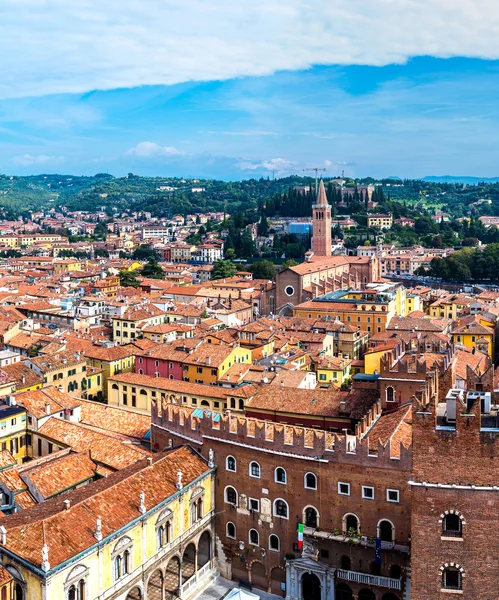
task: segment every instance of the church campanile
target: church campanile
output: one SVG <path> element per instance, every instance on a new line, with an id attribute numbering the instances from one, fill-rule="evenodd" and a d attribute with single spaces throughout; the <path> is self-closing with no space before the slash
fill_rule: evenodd
<path id="1" fill-rule="evenodd" d="M 313 206 L 313 227 L 312 250 L 315 256 L 331 256 L 331 246 L 332 242 L 331 229 L 331 207 L 328 203 L 323 181 L 321 179 L 319 187 L 317 201 Z"/>

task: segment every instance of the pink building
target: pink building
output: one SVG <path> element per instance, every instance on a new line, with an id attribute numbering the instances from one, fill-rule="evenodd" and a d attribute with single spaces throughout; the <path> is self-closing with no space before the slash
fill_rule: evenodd
<path id="1" fill-rule="evenodd" d="M 199 344 L 200 340 L 188 339 L 186 340 L 178 340 L 176 344 L 168 345 L 159 345 L 136 356 L 135 365 L 135 373 L 177 380 L 183 380 L 182 366 L 184 361 L 195 346 Z"/>

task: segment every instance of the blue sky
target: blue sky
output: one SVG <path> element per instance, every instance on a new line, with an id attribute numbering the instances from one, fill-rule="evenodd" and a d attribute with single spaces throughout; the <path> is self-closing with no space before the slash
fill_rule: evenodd
<path id="1" fill-rule="evenodd" d="M 104 171 L 119 175 L 132 171 L 141 174 L 233 178 L 300 173 L 308 167 L 325 165 L 328 175 L 380 176 L 470 175 L 490 177 L 499 175 L 497 144 L 499 137 L 499 7 L 491 0 L 442 0 L 310 0 L 305 8 L 299 0 L 216 0 L 210 4 L 196 0 L 150 0 L 147 12 L 138 0 L 119 1 L 5 0 L 0 9 L 0 52 L 3 76 L 0 85 L 0 172 L 14 174 L 53 172 L 88 174 Z"/>

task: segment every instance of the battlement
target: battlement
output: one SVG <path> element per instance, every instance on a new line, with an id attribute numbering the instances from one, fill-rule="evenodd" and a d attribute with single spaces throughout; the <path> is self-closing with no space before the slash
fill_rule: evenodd
<path id="1" fill-rule="evenodd" d="M 405 446 L 398 441 L 387 441 L 384 445 L 379 441 L 369 444 L 368 429 L 380 415 L 380 408 L 377 404 L 358 426 L 358 434 L 366 434 L 362 440 L 356 435 L 330 433 L 326 431 L 270 422 L 229 414 L 222 415 L 206 411 L 188 409 L 164 402 L 160 410 L 156 404 L 152 408 L 152 439 L 153 447 L 162 445 L 155 440 L 164 440 L 171 434 L 191 443 L 210 446 L 215 441 L 251 448 L 258 451 L 283 454 L 300 458 L 322 460 L 354 464 L 365 464 L 374 466 L 411 470 L 411 448 Z"/>

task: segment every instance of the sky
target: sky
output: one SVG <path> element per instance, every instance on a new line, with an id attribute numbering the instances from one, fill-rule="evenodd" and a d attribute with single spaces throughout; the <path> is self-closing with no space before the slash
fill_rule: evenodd
<path id="1" fill-rule="evenodd" d="M 325 168 L 325 175 L 421 177 L 431 175 L 499 177 L 499 3 L 495 0 L 253 0 L 104 0 L 1 0 L 0 11 L 0 173 L 24 175 L 43 173 L 90 174 L 100 172 L 230 179 L 307 173 L 313 167 Z"/>

